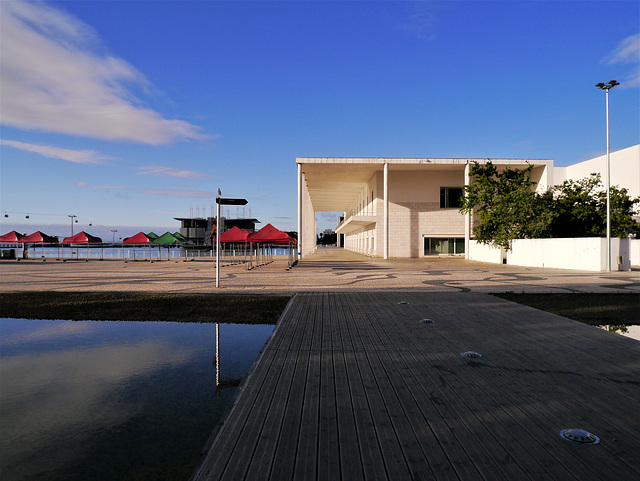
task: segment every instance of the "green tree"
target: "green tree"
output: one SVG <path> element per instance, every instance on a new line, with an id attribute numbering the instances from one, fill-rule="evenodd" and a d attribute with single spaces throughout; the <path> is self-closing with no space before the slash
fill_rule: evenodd
<path id="1" fill-rule="evenodd" d="M 514 169 L 507 167 L 500 172 L 490 161 L 483 165 L 475 162 L 470 171 L 470 183 L 464 187 L 462 205 L 459 212 L 475 214 L 476 218 L 473 228 L 475 241 L 510 249 L 512 239 L 547 237 L 554 214 L 550 206 L 553 201 L 552 193 L 541 195 L 535 193 L 535 183 L 531 179 L 532 164 L 525 169 Z"/>
<path id="2" fill-rule="evenodd" d="M 554 218 L 550 228 L 550 237 L 606 237 L 606 191 L 601 182 L 600 174 L 594 174 L 576 181 L 568 180 L 559 185 L 552 188 Z M 640 198 L 633 199 L 629 197 L 627 189 L 614 186 L 610 188 L 611 233 L 612 237 L 626 237 L 631 234 L 640 235 L 640 226 L 633 218 L 635 204 L 640 203 Z"/>

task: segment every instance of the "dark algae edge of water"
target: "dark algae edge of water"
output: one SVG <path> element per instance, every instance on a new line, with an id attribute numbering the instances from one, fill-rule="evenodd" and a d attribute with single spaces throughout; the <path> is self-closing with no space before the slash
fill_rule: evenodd
<path id="1" fill-rule="evenodd" d="M 287 295 L 237 294 L 185 294 L 163 293 L 89 292 L 45 292 L 20 292 L 0 293 L 0 317 L 9 318 L 83 320 L 140 321 L 206 322 L 256 324 L 275 324 L 292 296 Z"/>
<path id="2" fill-rule="evenodd" d="M 640 325 L 640 293 L 544 293 L 538 294 L 516 293 L 495 293 L 494 296 L 582 322 L 591 325 Z"/>

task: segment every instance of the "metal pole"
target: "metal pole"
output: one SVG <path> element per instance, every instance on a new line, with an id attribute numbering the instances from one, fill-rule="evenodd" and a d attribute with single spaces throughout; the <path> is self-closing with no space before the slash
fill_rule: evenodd
<path id="1" fill-rule="evenodd" d="M 605 90 L 606 96 L 606 127 L 607 145 L 606 186 L 607 208 L 607 217 L 606 221 L 607 225 L 606 227 L 607 231 L 607 246 L 606 250 L 607 262 L 607 271 L 611 272 L 611 224 L 610 201 L 610 147 L 609 124 L 609 90 L 614 87 L 621 84 L 615 80 L 611 80 L 606 84 L 601 82 L 595 85 L 598 89 Z"/>
<path id="2" fill-rule="evenodd" d="M 220 278 L 220 260 L 219 256 L 220 250 L 220 203 L 218 198 L 217 201 L 217 206 L 216 223 L 217 221 L 216 230 L 216 288 L 220 287 L 219 286 Z"/>
<path id="3" fill-rule="evenodd" d="M 609 125 L 609 88 L 606 91 L 606 126 L 607 148 L 606 184 L 606 204 L 607 214 L 606 212 L 607 220 L 606 232 L 607 240 L 607 271 L 611 272 L 611 231 L 610 208 L 610 148 Z"/>

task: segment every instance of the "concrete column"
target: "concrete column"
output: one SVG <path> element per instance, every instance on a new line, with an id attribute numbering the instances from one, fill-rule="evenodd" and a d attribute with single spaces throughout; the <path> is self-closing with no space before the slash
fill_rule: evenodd
<path id="1" fill-rule="evenodd" d="M 466 212 L 464 221 L 465 229 L 465 259 L 469 259 L 470 238 L 471 230 L 471 215 Z M 464 185 L 467 186 L 469 185 L 469 181 L 470 165 L 469 161 L 466 162 L 464 173 Z"/>
<path id="2" fill-rule="evenodd" d="M 383 224 L 383 258 L 388 260 L 389 256 L 389 164 L 385 162 L 384 166 L 383 183 L 383 201 L 384 205 Z"/>
<path id="3" fill-rule="evenodd" d="M 298 164 L 298 219 L 297 223 L 298 235 L 298 258 L 302 258 L 302 169 L 301 164 Z"/>

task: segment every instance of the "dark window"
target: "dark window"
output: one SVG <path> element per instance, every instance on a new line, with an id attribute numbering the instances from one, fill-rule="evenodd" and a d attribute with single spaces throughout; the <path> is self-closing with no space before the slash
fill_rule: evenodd
<path id="1" fill-rule="evenodd" d="M 461 207 L 462 203 L 462 196 L 463 188 L 454 188 L 440 187 L 440 208 L 457 208 Z"/>
<path id="2" fill-rule="evenodd" d="M 465 238 L 430 238 L 424 237 L 424 255 L 454 254 L 464 254 L 465 250 Z"/>

